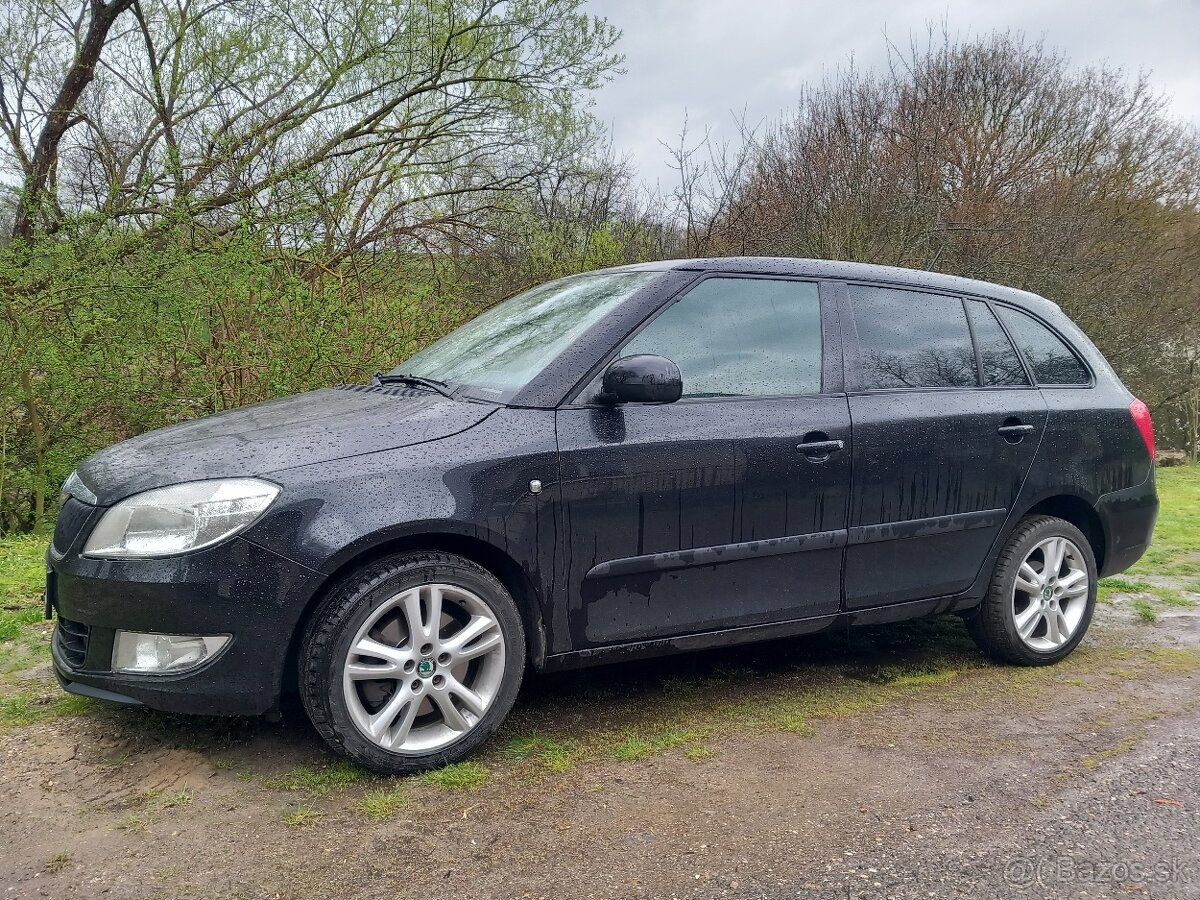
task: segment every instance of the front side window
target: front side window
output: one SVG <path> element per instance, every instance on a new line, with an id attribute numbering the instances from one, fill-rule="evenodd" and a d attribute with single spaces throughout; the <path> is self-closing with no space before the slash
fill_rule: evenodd
<path id="1" fill-rule="evenodd" d="M 976 361 L 962 302 L 959 298 L 894 288 L 850 285 L 851 304 L 861 350 L 861 373 L 864 389 L 969 387 L 977 384 Z"/>
<path id="2" fill-rule="evenodd" d="M 1019 356 L 987 304 L 977 300 L 967 300 L 967 307 L 979 351 L 982 368 L 983 384 L 987 386 L 1028 386 L 1030 382 Z"/>
<path id="3" fill-rule="evenodd" d="M 623 349 L 621 355 L 654 354 L 670 358 L 681 370 L 684 397 L 786 396 L 819 393 L 821 388 L 822 339 L 819 294 L 817 283 L 766 279 L 716 277 L 706 279 L 659 315 Z"/>
<path id="4" fill-rule="evenodd" d="M 1041 385 L 1086 385 L 1090 383 L 1090 374 L 1081 361 L 1062 340 L 1045 326 L 1030 316 L 1015 309 L 1000 306 L 999 314 L 1032 368 L 1036 381 Z"/>
<path id="5" fill-rule="evenodd" d="M 623 272 L 569 277 L 541 285 L 501 303 L 421 351 L 396 368 L 393 372 L 435 379 L 498 403 L 509 400 L 595 323 L 646 284 L 661 274 L 656 272 Z"/>

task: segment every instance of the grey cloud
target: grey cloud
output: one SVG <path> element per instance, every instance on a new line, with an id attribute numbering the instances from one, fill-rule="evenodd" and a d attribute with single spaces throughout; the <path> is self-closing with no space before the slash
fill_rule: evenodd
<path id="1" fill-rule="evenodd" d="M 1171 96 L 1174 113 L 1200 126 L 1200 70 L 1195 39 L 1200 33 L 1200 3 L 1195 0 L 959 0 L 912 0 L 906 3 L 866 0 L 821 3 L 773 0 L 593 0 L 588 7 L 622 29 L 627 72 L 599 92 L 594 112 L 612 128 L 616 152 L 631 155 L 645 178 L 669 183 L 672 176 L 659 140 L 669 140 L 678 133 L 686 109 L 696 134 L 709 125 L 717 136 L 733 136 L 735 115 L 745 111 L 751 122 L 773 118 L 794 105 L 797 88 L 846 66 L 852 55 L 859 68 L 875 68 L 885 63 L 888 41 L 903 45 L 944 21 L 953 33 L 977 34 L 996 29 L 1018 29 L 1066 52 L 1077 65 L 1105 63 L 1131 71 L 1151 70 L 1154 85 Z"/>

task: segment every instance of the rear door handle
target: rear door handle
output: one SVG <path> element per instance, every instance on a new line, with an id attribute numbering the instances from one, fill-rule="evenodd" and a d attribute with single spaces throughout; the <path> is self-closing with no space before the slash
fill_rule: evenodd
<path id="1" fill-rule="evenodd" d="M 843 450 L 845 446 L 844 441 L 840 440 L 823 440 L 800 443 L 796 447 L 797 451 L 809 456 L 826 456 L 834 452 Z"/>
<path id="2" fill-rule="evenodd" d="M 1027 424 L 1019 424 L 1015 425 L 1002 425 L 997 429 L 997 433 L 1006 437 L 1021 436 L 1033 433 L 1035 430 L 1035 426 Z"/>

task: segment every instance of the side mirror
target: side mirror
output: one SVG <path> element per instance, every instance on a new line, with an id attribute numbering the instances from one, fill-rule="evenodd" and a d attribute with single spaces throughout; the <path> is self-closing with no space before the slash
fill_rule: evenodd
<path id="1" fill-rule="evenodd" d="M 682 380 L 680 370 L 674 362 L 662 356 L 645 354 L 623 357 L 613 361 L 604 372 L 600 400 L 607 403 L 670 403 L 680 399 L 682 392 Z"/>

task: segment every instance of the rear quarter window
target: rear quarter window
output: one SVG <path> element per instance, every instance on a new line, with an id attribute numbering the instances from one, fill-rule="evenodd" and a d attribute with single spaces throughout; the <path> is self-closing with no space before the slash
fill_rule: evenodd
<path id="1" fill-rule="evenodd" d="M 991 310 L 985 302 L 969 299 L 966 304 L 979 353 L 983 384 L 990 387 L 1029 386 L 1030 382 L 1020 357 Z"/>
<path id="2" fill-rule="evenodd" d="M 1083 386 L 1091 383 L 1090 373 L 1078 356 L 1065 342 L 1046 326 L 1028 314 L 1012 308 L 1000 306 L 998 312 L 1020 350 L 1028 362 L 1039 385 Z"/>

